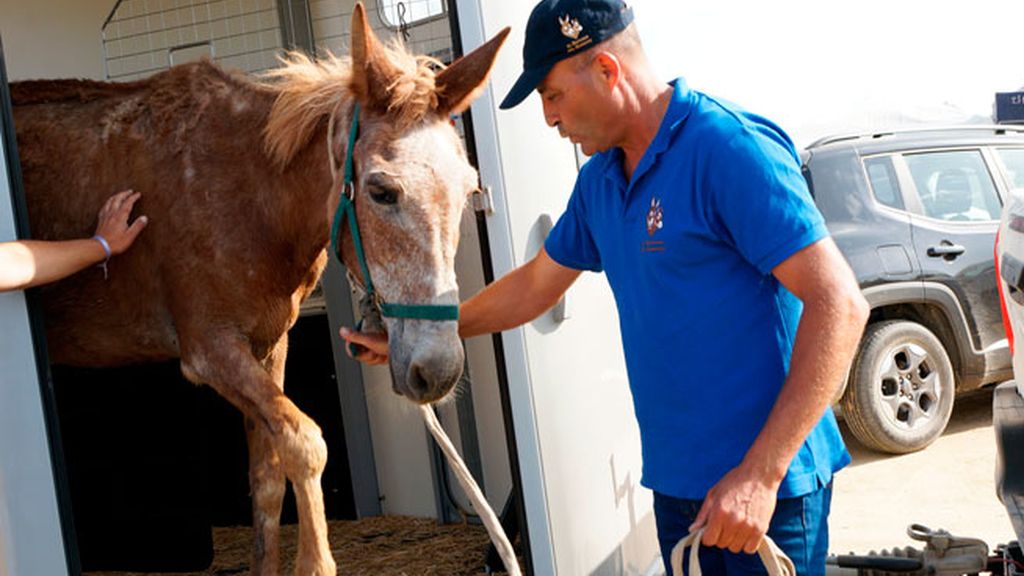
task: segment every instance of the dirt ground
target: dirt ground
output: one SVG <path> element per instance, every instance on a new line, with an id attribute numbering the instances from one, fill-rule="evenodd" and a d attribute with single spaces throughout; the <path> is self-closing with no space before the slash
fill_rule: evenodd
<path id="1" fill-rule="evenodd" d="M 995 442 L 992 428 L 991 389 L 958 400 L 948 431 L 929 448 L 913 454 L 894 456 L 867 451 L 844 426 L 842 430 L 853 458 L 852 464 L 836 476 L 830 522 L 831 554 L 859 553 L 922 545 L 906 536 L 906 527 L 913 522 L 984 540 L 991 548 L 1014 539 L 1013 530 L 994 489 Z M 332 546 L 345 574 L 476 575 L 489 540 L 482 526 L 437 526 L 435 521 L 373 518 L 353 523 L 337 522 L 331 523 Z M 248 527 L 215 529 L 218 552 L 212 567 L 193 576 L 228 576 L 247 572 L 250 541 Z M 286 565 L 294 553 L 295 526 L 287 526 L 281 532 Z M 448 564 L 439 566 L 437 553 L 423 554 L 421 544 L 436 550 L 442 540 L 446 547 L 443 556 Z M 96 573 L 90 576 L 135 576 L 128 573 Z M 384 565 L 396 559 L 402 568 Z M 431 566 L 427 570 L 417 562 Z"/>
<path id="2" fill-rule="evenodd" d="M 992 390 L 988 389 L 957 400 L 951 421 L 944 435 L 922 452 L 898 456 L 884 455 L 869 451 L 857 442 L 846 428 L 842 429 L 853 459 L 852 464 L 837 475 L 834 486 L 833 505 L 830 518 L 831 543 L 830 550 L 833 554 L 858 553 L 908 546 L 922 547 L 906 535 L 907 524 L 918 523 L 933 529 L 942 528 L 956 535 L 983 539 L 992 548 L 1015 538 L 1011 524 L 995 493 L 994 481 L 995 443 L 992 425 Z"/>

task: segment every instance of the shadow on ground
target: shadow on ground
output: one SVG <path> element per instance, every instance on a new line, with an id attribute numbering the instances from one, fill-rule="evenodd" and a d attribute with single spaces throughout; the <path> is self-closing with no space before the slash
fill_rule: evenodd
<path id="1" fill-rule="evenodd" d="M 986 388 L 968 393 L 958 398 L 955 402 L 952 415 L 943 436 L 948 436 L 992 425 L 992 398 L 994 387 Z M 840 428 L 843 438 L 852 457 L 852 462 L 850 466 L 856 466 L 890 458 L 898 458 L 902 455 L 888 454 L 874 451 L 867 448 L 856 439 L 845 423 L 840 418 Z"/>

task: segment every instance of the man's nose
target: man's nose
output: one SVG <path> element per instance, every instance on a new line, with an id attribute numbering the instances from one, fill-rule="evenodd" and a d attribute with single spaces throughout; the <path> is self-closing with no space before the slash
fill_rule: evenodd
<path id="1" fill-rule="evenodd" d="M 559 122 L 558 116 L 551 106 L 545 102 L 543 105 L 543 110 L 545 118 L 545 122 L 551 127 L 556 127 Z"/>

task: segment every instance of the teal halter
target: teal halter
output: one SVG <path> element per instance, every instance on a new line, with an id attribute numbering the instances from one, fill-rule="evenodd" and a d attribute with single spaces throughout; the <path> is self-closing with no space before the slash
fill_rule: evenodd
<path id="1" fill-rule="evenodd" d="M 355 189 L 353 181 L 353 151 L 358 134 L 359 116 L 359 103 L 354 106 L 344 166 L 344 181 L 340 196 L 340 200 L 334 216 L 330 234 L 333 252 L 342 264 L 339 238 L 341 223 L 346 213 L 356 256 L 364 279 L 365 297 L 373 307 L 377 308 L 382 316 L 388 317 L 443 321 L 458 321 L 459 305 L 407 304 L 392 304 L 384 302 L 375 289 L 368 268 L 357 223 L 355 207 Z"/>

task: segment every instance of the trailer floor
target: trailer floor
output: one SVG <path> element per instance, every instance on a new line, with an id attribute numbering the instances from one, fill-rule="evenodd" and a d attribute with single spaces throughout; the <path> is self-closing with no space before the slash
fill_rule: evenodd
<path id="1" fill-rule="evenodd" d="M 484 574 L 484 560 L 490 542 L 485 528 L 480 525 L 438 525 L 436 520 L 393 516 L 382 516 L 353 521 L 329 521 L 329 540 L 339 573 L 347 575 L 475 576 Z M 248 574 L 251 549 L 251 527 L 214 527 L 214 559 L 207 571 L 169 574 L 128 572 L 85 572 L 84 576 L 213 576 L 230 576 Z M 281 528 L 281 574 L 292 574 L 297 536 L 297 525 L 286 525 Z"/>

